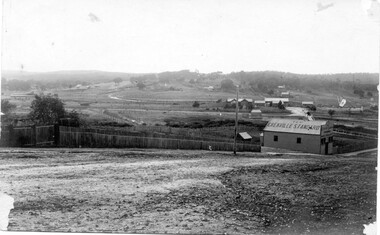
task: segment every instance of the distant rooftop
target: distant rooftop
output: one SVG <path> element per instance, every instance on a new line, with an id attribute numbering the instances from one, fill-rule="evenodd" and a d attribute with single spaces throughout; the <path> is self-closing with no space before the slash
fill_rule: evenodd
<path id="1" fill-rule="evenodd" d="M 289 102 L 289 98 L 265 98 L 265 102 L 279 103 L 279 101 L 284 102 Z"/>

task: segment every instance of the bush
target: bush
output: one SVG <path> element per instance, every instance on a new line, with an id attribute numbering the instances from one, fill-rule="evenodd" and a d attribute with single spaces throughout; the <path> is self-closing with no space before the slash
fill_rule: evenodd
<path id="1" fill-rule="evenodd" d="M 16 107 L 16 105 L 9 102 L 9 100 L 2 99 L 1 102 L 1 112 L 5 114 L 6 115 L 7 115 L 13 111 Z"/>
<path id="2" fill-rule="evenodd" d="M 328 113 L 330 116 L 331 117 L 335 114 L 335 110 L 330 109 L 329 108 Z"/>
<path id="3" fill-rule="evenodd" d="M 137 86 L 139 90 L 143 90 L 146 86 L 143 82 L 139 81 L 137 84 Z"/>
<path id="4" fill-rule="evenodd" d="M 317 109 L 315 105 L 309 105 L 308 108 L 312 111 L 316 111 Z"/>
<path id="5" fill-rule="evenodd" d="M 192 107 L 197 108 L 200 106 L 199 102 L 195 101 L 192 106 Z"/>
<path id="6" fill-rule="evenodd" d="M 236 88 L 232 80 L 230 79 L 225 79 L 221 81 L 221 89 L 224 91 L 235 91 L 236 89 Z"/>

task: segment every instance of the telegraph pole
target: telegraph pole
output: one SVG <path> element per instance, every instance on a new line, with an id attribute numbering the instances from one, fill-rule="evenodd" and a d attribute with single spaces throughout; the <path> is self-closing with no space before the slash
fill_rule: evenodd
<path id="1" fill-rule="evenodd" d="M 239 90 L 239 85 L 235 86 L 237 87 L 237 92 L 236 105 L 236 109 L 235 124 L 234 139 L 234 155 L 236 155 L 236 143 L 237 135 L 238 119 L 239 103 L 238 104 Z"/>

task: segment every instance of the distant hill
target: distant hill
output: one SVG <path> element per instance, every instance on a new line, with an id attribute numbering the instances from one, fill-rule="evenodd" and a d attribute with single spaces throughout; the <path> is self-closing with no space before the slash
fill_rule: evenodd
<path id="1" fill-rule="evenodd" d="M 25 80 L 44 81 L 48 82 L 61 81 L 82 81 L 91 83 L 98 82 L 112 81 L 114 79 L 119 77 L 124 80 L 128 80 L 134 76 L 141 76 L 145 74 L 128 73 L 116 72 L 110 72 L 91 70 L 84 70 L 82 71 L 66 71 L 44 72 L 30 72 L 24 71 L 26 72 L 14 71 L 2 71 L 2 78 L 9 80 L 17 79 L 18 80 L 22 80 L 27 81 Z"/>

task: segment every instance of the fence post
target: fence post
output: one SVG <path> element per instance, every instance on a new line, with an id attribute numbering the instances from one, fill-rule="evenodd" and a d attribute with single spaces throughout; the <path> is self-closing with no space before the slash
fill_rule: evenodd
<path id="1" fill-rule="evenodd" d="M 54 127 L 54 142 L 55 146 L 59 146 L 60 142 L 60 129 L 59 124 L 55 124 Z"/>
<path id="2" fill-rule="evenodd" d="M 32 146 L 36 147 L 37 145 L 37 135 L 36 126 L 35 124 L 31 126 L 31 130 L 32 144 L 31 142 Z"/>
<path id="3" fill-rule="evenodd" d="M 14 128 L 12 124 L 9 125 L 9 130 L 8 143 L 9 147 L 14 147 L 15 145 L 15 139 L 14 132 Z"/>

